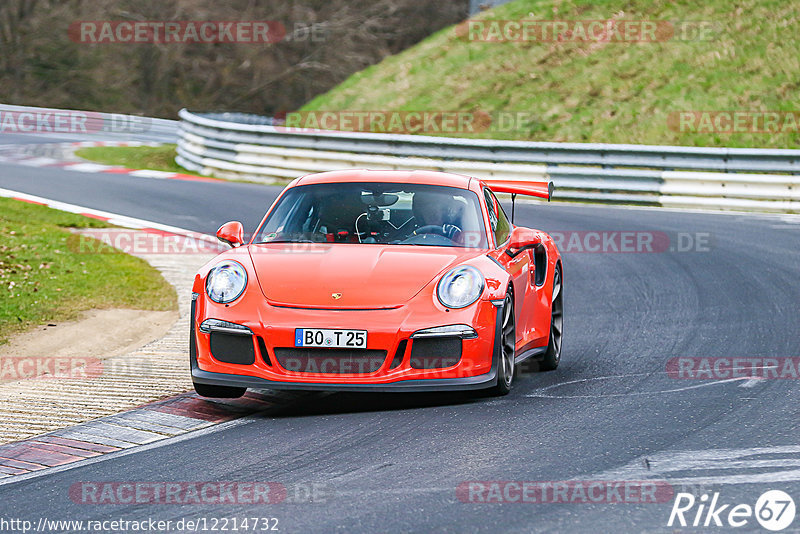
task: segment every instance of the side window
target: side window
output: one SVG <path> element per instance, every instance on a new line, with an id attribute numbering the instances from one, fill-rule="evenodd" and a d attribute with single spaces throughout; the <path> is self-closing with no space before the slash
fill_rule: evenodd
<path id="1" fill-rule="evenodd" d="M 491 230 L 496 233 L 498 221 L 497 214 L 495 206 L 491 192 L 487 189 L 484 189 L 484 194 L 491 227 Z"/>
<path id="2" fill-rule="evenodd" d="M 484 193 L 492 231 L 494 232 L 495 238 L 497 245 L 504 243 L 509 237 L 511 226 L 507 217 L 502 207 L 494 195 L 489 189 L 485 189 Z"/>

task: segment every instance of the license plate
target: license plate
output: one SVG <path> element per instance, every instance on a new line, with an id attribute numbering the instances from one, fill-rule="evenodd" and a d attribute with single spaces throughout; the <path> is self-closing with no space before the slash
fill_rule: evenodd
<path id="1" fill-rule="evenodd" d="M 352 348 L 365 349 L 367 346 L 367 331 L 363 330 L 314 329 L 300 328 L 295 330 L 295 347 L 302 347 L 344 348 Z"/>

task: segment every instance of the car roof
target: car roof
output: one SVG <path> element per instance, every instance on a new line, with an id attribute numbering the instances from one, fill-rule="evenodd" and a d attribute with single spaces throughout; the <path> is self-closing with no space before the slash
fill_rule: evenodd
<path id="1" fill-rule="evenodd" d="M 306 175 L 299 179 L 295 186 L 315 184 L 355 182 L 405 183 L 446 186 L 468 189 L 471 178 L 467 176 L 443 172 L 419 170 L 374 170 L 355 169 L 324 172 Z"/>

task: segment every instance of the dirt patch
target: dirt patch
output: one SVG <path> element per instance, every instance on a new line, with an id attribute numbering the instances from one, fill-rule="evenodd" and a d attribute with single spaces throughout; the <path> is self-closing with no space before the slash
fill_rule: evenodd
<path id="1" fill-rule="evenodd" d="M 22 359 L 61 359 L 78 358 L 105 359 L 132 352 L 151 342 L 162 338 L 179 318 L 178 311 L 151 311 L 120 309 L 86 311 L 80 320 L 41 326 L 12 337 L 7 344 L 0 345 L 0 362 L 11 358 Z M 25 378 L 33 378 L 49 372 L 50 367 L 46 365 L 31 365 L 26 367 Z M 19 377 L 6 376 L 0 367 L 0 383 L 6 383 Z"/>

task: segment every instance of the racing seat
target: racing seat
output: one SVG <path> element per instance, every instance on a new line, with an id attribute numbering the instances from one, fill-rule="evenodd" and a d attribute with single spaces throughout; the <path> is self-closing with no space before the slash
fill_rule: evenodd
<path id="1" fill-rule="evenodd" d="M 360 195 L 348 195 L 331 198 L 322 199 L 321 204 L 319 229 L 326 237 L 329 242 L 348 242 L 357 241 L 355 230 L 355 223 L 357 218 L 367 210 L 360 199 Z"/>

